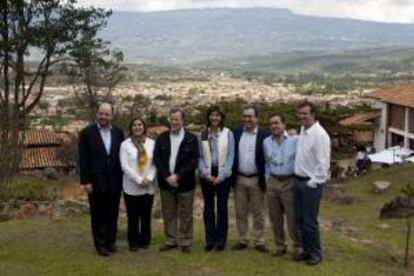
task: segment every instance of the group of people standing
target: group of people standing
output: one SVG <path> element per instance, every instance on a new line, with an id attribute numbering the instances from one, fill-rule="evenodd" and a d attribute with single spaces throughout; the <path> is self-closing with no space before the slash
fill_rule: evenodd
<path id="1" fill-rule="evenodd" d="M 292 259 L 314 265 L 320 263 L 322 256 L 318 221 L 319 205 L 324 184 L 327 180 L 330 161 L 330 138 L 316 119 L 316 108 L 311 102 L 305 102 L 298 106 L 298 116 L 302 123 L 300 135 L 288 135 L 283 114 L 273 114 L 269 119 L 270 131 L 258 125 L 258 110 L 252 105 L 244 106 L 242 114 L 242 126 L 230 129 L 225 125 L 225 115 L 219 106 L 214 105 L 207 110 L 205 127 L 198 136 L 184 129 L 185 113 L 180 109 L 173 108 L 170 112 L 170 129 L 159 136 L 156 141 L 146 136 L 146 126 L 143 118 L 134 118 L 129 125 L 129 137 L 125 141 L 122 131 L 111 123 L 113 112 L 111 105 L 105 103 L 100 105 L 96 113 L 96 122 L 81 131 L 79 139 L 79 152 L 81 183 L 88 194 L 94 245 L 99 255 L 108 256 L 116 252 L 115 244 L 120 195 L 123 190 L 128 220 L 128 242 L 131 252 L 147 248 L 151 240 L 151 213 L 156 185 L 160 190 L 162 214 L 164 222 L 165 243 L 158 250 L 167 252 L 180 246 L 183 253 L 190 253 L 193 237 L 193 205 L 197 169 L 204 201 L 205 251 L 222 251 L 226 249 L 228 229 L 228 199 L 232 186 L 234 193 L 238 241 L 231 250 L 243 250 L 248 247 L 249 213 L 253 215 L 254 248 L 260 252 L 268 252 L 264 237 L 266 201 L 276 247 L 275 256 L 284 256 L 287 252 L 284 227 L 286 217 L 288 232 L 293 244 Z"/>

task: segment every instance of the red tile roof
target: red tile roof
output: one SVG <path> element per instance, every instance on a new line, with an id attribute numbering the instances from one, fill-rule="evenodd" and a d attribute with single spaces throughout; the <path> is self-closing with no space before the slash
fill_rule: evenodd
<path id="1" fill-rule="evenodd" d="M 25 135 L 24 146 L 28 147 L 35 146 L 57 145 L 60 145 L 61 143 L 58 136 L 54 133 L 51 131 L 47 129 L 41 129 L 37 130 L 30 130 L 26 131 Z"/>
<path id="2" fill-rule="evenodd" d="M 365 95 L 370 98 L 376 99 L 384 102 L 389 103 L 410 107 L 414 107 L 414 83 L 409 83 L 397 86 L 383 89 L 372 92 Z"/>
<path id="3" fill-rule="evenodd" d="M 67 165 L 59 159 L 58 151 L 58 147 L 36 147 L 34 148 L 27 148 L 23 149 L 22 157 L 20 165 L 20 169 L 39 169 L 49 167 L 67 167 Z"/>
<path id="4" fill-rule="evenodd" d="M 372 119 L 380 115 L 381 114 L 376 112 L 372 112 L 370 113 L 362 113 L 356 114 L 350 117 L 348 117 L 344 119 L 339 122 L 341 125 L 346 126 L 358 124 L 362 124 L 367 123 L 367 121 Z"/>

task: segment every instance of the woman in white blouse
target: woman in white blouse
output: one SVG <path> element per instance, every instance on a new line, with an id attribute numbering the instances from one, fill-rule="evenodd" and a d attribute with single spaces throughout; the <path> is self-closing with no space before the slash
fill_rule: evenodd
<path id="1" fill-rule="evenodd" d="M 128 241 L 130 250 L 133 251 L 148 247 L 151 239 L 151 215 L 155 186 L 155 182 L 156 169 L 153 163 L 153 153 L 155 142 L 146 136 L 146 129 L 145 122 L 140 118 L 134 118 L 131 122 L 129 126 L 130 137 L 121 144 L 120 153 L 120 159 L 123 172 L 123 185 L 124 199 L 127 211 L 128 223 Z"/>

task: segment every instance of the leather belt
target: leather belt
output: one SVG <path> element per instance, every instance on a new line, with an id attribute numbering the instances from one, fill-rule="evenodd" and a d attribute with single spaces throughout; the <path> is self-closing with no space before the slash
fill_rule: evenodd
<path id="1" fill-rule="evenodd" d="M 258 173 L 252 174 L 248 174 L 240 173 L 239 171 L 238 175 L 248 178 L 257 177 L 258 175 Z"/>
<path id="2" fill-rule="evenodd" d="M 295 175 L 296 178 L 302 181 L 308 181 L 312 178 L 308 177 L 305 177 L 297 175 Z"/>
<path id="3" fill-rule="evenodd" d="M 285 181 L 293 177 L 294 175 L 295 174 L 285 175 L 275 175 L 271 174 L 271 176 L 275 178 L 279 181 Z"/>

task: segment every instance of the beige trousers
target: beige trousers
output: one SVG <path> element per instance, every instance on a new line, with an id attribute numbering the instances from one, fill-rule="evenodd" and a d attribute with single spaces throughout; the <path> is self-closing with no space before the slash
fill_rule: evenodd
<path id="1" fill-rule="evenodd" d="M 284 223 L 285 221 L 284 217 L 286 216 L 287 226 L 290 238 L 291 238 L 295 252 L 301 252 L 302 248 L 300 239 L 300 235 L 295 223 L 294 202 L 294 197 L 293 188 L 294 184 L 293 177 L 285 180 L 281 181 L 271 175 L 267 181 L 267 198 L 270 222 L 277 250 L 285 250 L 287 247 L 285 240 L 285 227 Z"/>
<path id="2" fill-rule="evenodd" d="M 248 216 L 251 211 L 253 218 L 253 223 L 254 239 L 255 245 L 264 245 L 265 243 L 264 235 L 265 219 L 265 202 L 265 193 L 260 188 L 258 184 L 258 177 L 250 177 L 250 178 L 238 175 L 235 190 L 236 223 L 239 237 L 239 242 L 246 245 L 248 241 Z"/>
<path id="3" fill-rule="evenodd" d="M 176 193 L 166 190 L 161 190 L 161 198 L 162 212 L 164 223 L 164 230 L 166 238 L 165 244 L 170 245 L 177 245 L 180 237 L 182 247 L 191 245 L 193 236 L 193 201 L 194 191 L 191 191 L 183 193 Z M 178 236 L 178 221 L 179 223 L 179 232 L 180 236 Z"/>

